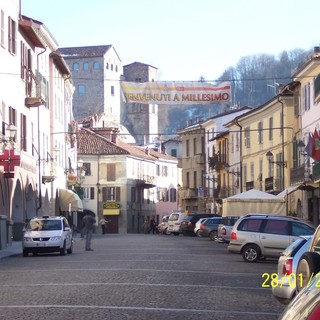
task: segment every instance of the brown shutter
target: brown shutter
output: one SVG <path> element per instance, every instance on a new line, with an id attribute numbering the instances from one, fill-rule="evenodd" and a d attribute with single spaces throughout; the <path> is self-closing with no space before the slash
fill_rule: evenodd
<path id="1" fill-rule="evenodd" d="M 115 201 L 120 202 L 120 187 L 115 187 Z"/>

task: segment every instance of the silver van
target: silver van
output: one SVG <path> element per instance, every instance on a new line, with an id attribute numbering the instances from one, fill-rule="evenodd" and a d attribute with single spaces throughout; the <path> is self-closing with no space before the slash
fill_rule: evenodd
<path id="1" fill-rule="evenodd" d="M 300 219 L 288 216 L 257 214 L 249 214 L 240 218 L 235 224 L 232 230 L 228 247 L 228 252 L 240 253 L 246 262 L 255 262 L 263 257 L 266 258 L 279 258 L 281 252 L 282 252 L 301 235 L 312 235 L 315 230 L 314 226 L 307 222 Z"/>
<path id="2" fill-rule="evenodd" d="M 179 211 L 175 211 L 171 213 L 168 220 L 168 232 L 169 232 L 175 235 L 179 235 L 180 233 L 180 226 L 182 221 L 185 216 L 185 215 L 183 212 Z"/>

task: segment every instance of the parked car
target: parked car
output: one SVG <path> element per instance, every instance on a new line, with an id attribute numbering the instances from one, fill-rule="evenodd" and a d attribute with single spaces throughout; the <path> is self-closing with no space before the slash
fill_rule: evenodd
<path id="1" fill-rule="evenodd" d="M 300 259 L 298 263 L 297 270 L 297 277 L 300 281 L 297 281 L 297 291 L 301 291 L 304 287 L 308 285 L 310 281 L 320 270 L 320 224 L 316 230 L 314 234 L 308 251 L 303 254 Z"/>
<path id="2" fill-rule="evenodd" d="M 218 226 L 221 221 L 222 217 L 213 217 L 205 220 L 200 226 L 199 235 L 203 237 L 208 237 L 211 239 L 209 240 L 215 241 L 218 239 L 218 235 L 217 230 L 218 232 Z"/>
<path id="3" fill-rule="evenodd" d="M 230 242 L 227 248 L 229 252 L 232 252 L 242 254 L 243 259 L 247 262 L 255 262 L 261 258 L 279 258 L 281 252 L 283 251 L 294 241 L 301 235 L 312 235 L 316 229 L 311 224 L 303 220 L 289 216 L 284 216 L 257 214 L 249 214 L 240 218 L 235 224 L 232 230 L 231 235 Z"/>
<path id="4" fill-rule="evenodd" d="M 202 223 L 208 218 L 202 218 L 198 220 L 195 225 L 194 231 L 195 235 L 197 235 L 198 237 L 202 236 L 199 234 L 199 231 L 201 223 Z"/>
<path id="5" fill-rule="evenodd" d="M 312 240 L 312 235 L 308 236 L 301 236 L 282 252 L 278 261 L 277 276 L 278 274 L 277 281 L 278 285 L 272 286 L 272 292 L 274 297 L 280 302 L 284 304 L 287 304 L 293 299 L 297 292 L 296 287 L 297 278 L 296 276 L 297 266 L 300 259 L 304 252 L 308 251 L 310 244 Z"/>
<path id="6" fill-rule="evenodd" d="M 65 255 L 66 251 L 71 254 L 73 250 L 73 240 L 72 231 L 70 225 L 65 217 L 57 216 L 45 216 L 41 217 L 36 217 L 31 219 L 28 223 L 24 229 L 23 241 L 22 242 L 23 256 L 27 257 L 29 253 L 33 253 L 35 255 L 39 253 L 59 252 L 61 255 Z"/>
<path id="7" fill-rule="evenodd" d="M 229 243 L 230 241 L 230 239 L 231 231 L 235 223 L 239 218 L 239 216 L 225 216 L 227 217 L 222 217 L 221 223 L 218 226 L 218 241 L 220 242 L 224 242 Z"/>
<path id="8" fill-rule="evenodd" d="M 279 320 L 316 320 L 320 319 L 320 292 L 319 287 L 320 279 L 319 275 L 314 277 L 310 284 L 303 289 L 289 304 L 284 310 L 278 319 Z"/>
<path id="9" fill-rule="evenodd" d="M 190 236 L 194 236 L 195 235 L 194 230 L 196 222 L 201 218 L 208 218 L 216 216 L 220 217 L 219 215 L 215 214 L 195 213 L 191 213 L 184 217 L 184 218 L 181 223 L 180 228 L 180 233 L 181 233 L 185 236 L 192 235 Z"/>
<path id="10" fill-rule="evenodd" d="M 158 228 L 159 233 L 165 234 L 166 234 L 166 235 L 171 233 L 168 230 L 169 222 L 168 224 L 169 216 L 171 215 L 164 215 L 162 218 L 161 222 L 159 223 Z"/>
<path id="11" fill-rule="evenodd" d="M 178 211 L 175 211 L 171 213 L 168 220 L 168 232 L 169 232 L 177 236 L 178 235 L 180 234 L 180 226 L 182 221 L 185 216 L 186 215 L 182 212 Z"/>

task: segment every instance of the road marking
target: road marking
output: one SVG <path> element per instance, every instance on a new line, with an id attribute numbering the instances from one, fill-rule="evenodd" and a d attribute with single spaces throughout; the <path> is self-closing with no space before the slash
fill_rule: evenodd
<path id="1" fill-rule="evenodd" d="M 213 274 L 217 274 L 221 275 L 222 274 L 229 275 L 231 274 L 237 276 L 237 275 L 242 276 L 242 275 L 249 276 L 257 276 L 257 275 L 261 277 L 261 273 L 236 272 L 213 271 L 195 270 L 187 270 L 165 269 L 145 269 L 115 268 L 83 268 L 79 269 L 75 268 L 68 269 L 70 268 L 65 268 L 57 270 L 60 271 L 92 271 L 126 271 L 155 272 L 159 272 L 182 273 L 190 273 Z M 24 269 L 30 273 L 31 272 L 37 273 L 38 272 L 46 272 L 49 270 L 47 269 Z M 0 271 L 0 273 L 16 273 L 16 271 L 12 270 L 3 270 L 5 271 Z M 131 260 L 121 260 L 122 261 L 133 261 Z M 114 262 L 119 261 L 121 261 L 119 260 L 115 260 Z M 76 262 L 79 263 L 79 261 Z"/>
<path id="2" fill-rule="evenodd" d="M 80 308 L 85 309 L 99 309 L 122 310 L 146 311 L 150 311 L 165 312 L 163 311 L 171 312 L 175 312 L 180 313 L 178 312 L 212 313 L 233 314 L 240 315 L 238 314 L 247 315 L 268 315 L 268 316 L 272 315 L 276 316 L 280 313 L 272 312 L 263 312 L 259 311 L 257 312 L 253 311 L 229 310 L 221 310 L 199 309 L 189 309 L 167 308 L 163 308 L 141 307 L 136 307 L 114 306 L 107 306 L 89 305 L 91 306 L 85 305 L 20 305 L 12 305 L 8 306 L 0 306 L 0 310 L 3 309 L 26 308 L 35 309 L 49 308 L 72 309 L 76 309 Z"/>
<path id="3" fill-rule="evenodd" d="M 52 283 L 30 284 L 1 284 L 0 287 L 31 287 L 54 286 L 60 286 L 58 287 L 67 286 L 139 286 L 162 287 L 172 287 L 197 288 L 201 288 L 232 289 L 241 289 L 256 290 L 260 291 L 261 290 L 265 291 L 269 289 L 258 287 L 236 287 L 213 285 L 214 286 L 206 285 L 199 285 L 177 284 L 165 284 L 133 283 L 116 283 L 112 282 L 101 283 L 90 282 L 86 283 Z"/>

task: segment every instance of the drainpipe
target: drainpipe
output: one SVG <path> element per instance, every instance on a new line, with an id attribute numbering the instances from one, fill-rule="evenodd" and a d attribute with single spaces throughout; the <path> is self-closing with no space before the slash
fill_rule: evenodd
<path id="1" fill-rule="evenodd" d="M 39 211 L 42 207 L 42 194 L 41 187 L 42 182 L 41 175 L 40 160 L 41 162 L 40 149 L 40 106 L 38 106 L 38 114 L 37 118 L 38 124 L 38 170 L 39 168 L 38 176 L 38 180 L 39 196 L 39 200 L 37 208 L 36 207 L 37 217 Z M 44 53 L 46 52 L 47 48 L 45 47 L 43 51 L 38 54 L 37 55 L 37 82 L 39 79 L 39 73 L 40 75 L 39 68 L 39 56 Z M 41 83 L 39 93 L 41 98 Z"/>
<path id="2" fill-rule="evenodd" d="M 241 194 L 243 190 L 243 186 L 242 181 L 243 181 L 242 174 L 242 127 L 239 122 L 238 119 L 235 119 L 235 123 L 240 129 L 240 192 Z"/>
<path id="3" fill-rule="evenodd" d="M 282 158 L 281 162 L 282 162 L 281 168 L 282 184 L 282 190 L 286 189 L 285 188 L 284 175 L 285 170 L 284 153 L 284 104 L 281 100 L 279 96 L 278 95 L 277 99 L 279 103 L 281 103 L 281 122 L 281 134 L 282 154 Z"/>

